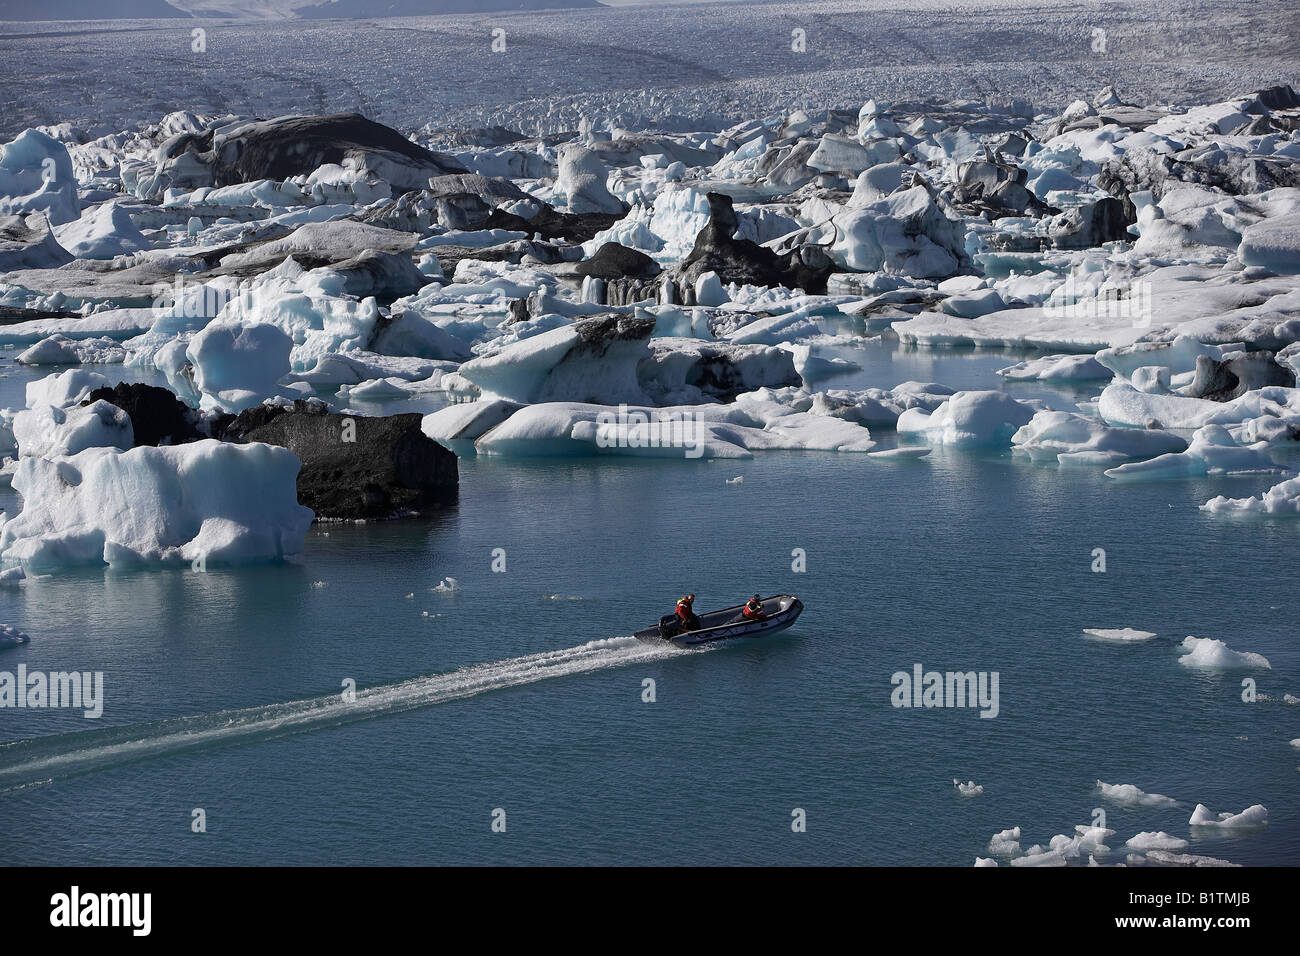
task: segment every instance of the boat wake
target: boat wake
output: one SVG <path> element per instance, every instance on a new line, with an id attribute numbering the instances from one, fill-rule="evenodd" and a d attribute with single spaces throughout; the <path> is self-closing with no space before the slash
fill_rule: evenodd
<path id="1" fill-rule="evenodd" d="M 106 729 L 49 736 L 0 745 L 0 794 L 59 778 L 108 768 L 131 762 L 227 742 L 267 739 L 425 707 L 558 677 L 585 674 L 678 653 L 673 648 L 646 645 L 631 637 L 615 637 L 563 649 L 468 666 L 450 672 L 414 678 L 358 690 L 350 701 L 341 692 L 319 697 Z"/>

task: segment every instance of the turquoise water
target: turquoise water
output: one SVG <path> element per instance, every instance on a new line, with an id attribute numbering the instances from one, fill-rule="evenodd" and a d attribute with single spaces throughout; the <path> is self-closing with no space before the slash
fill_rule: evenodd
<path id="1" fill-rule="evenodd" d="M 1103 805 L 1120 843 L 1140 830 L 1164 830 L 1192 841 L 1190 850 L 1248 864 L 1300 862 L 1299 708 L 1281 700 L 1300 691 L 1293 588 L 1300 521 L 1212 519 L 1196 510 L 1209 496 L 1257 494 L 1276 477 L 1116 483 L 1091 470 L 1035 466 L 1001 452 L 938 451 L 922 461 L 892 463 L 833 453 L 768 453 L 740 462 L 463 459 L 460 505 L 430 521 L 314 526 L 301 559 L 286 565 L 223 571 L 87 569 L 0 587 L 0 619 L 30 633 L 31 644 L 0 652 L 0 669 L 104 671 L 105 713 L 97 722 L 70 710 L 0 710 L 0 786 L 0 863 L 817 863 L 970 865 L 996 831 L 1021 825 L 1026 848 L 1086 822 Z M 687 589 L 702 609 L 737 603 L 753 591 L 798 593 L 808 610 L 784 635 L 696 653 L 648 649 L 626 637 L 657 619 Z M 972 709 L 894 709 L 890 675 L 918 663 L 928 670 L 998 671 L 1001 709 L 993 720 Z M 986 353 L 881 352 L 864 357 L 877 385 L 924 377 L 959 385 L 997 385 L 991 371 L 1015 359 Z M 1177 643 L 1192 634 L 1267 656 L 1273 671 L 1204 674 L 1179 665 Z M 1269 807 L 1269 827 L 1231 837 L 1188 832 L 1195 803 L 1235 812 L 1257 802 Z M 1102 803 L 1097 779 L 1173 796 L 1179 807 L 1129 809 Z M 1129 647 L 1089 641 L 1081 628 L 1127 626 L 1158 632 L 1156 640 Z M 6 365 L 0 404 L 17 404 L 26 373 Z M 1261 701 L 1241 702 L 1241 677 L 1257 677 Z M 951 778 L 983 784 L 983 795 L 961 798 Z M 1107 573 L 1091 572 L 1093 548 L 1107 549 Z M 193 809 L 206 810 L 207 833 L 191 833 Z M 806 810 L 807 832 L 791 832 L 793 809 Z M 506 833 L 491 830 L 494 809 L 506 810 Z M 791 570 L 794 548 L 806 551 L 806 572 Z M 355 704 L 340 697 L 346 678 L 360 690 Z M 505 548 L 505 573 L 492 571 L 495 548 Z M 642 702 L 644 679 L 655 680 L 655 702 Z M 1058 408 L 1089 396 L 1056 392 Z M 428 590 L 450 575 L 457 591 Z"/>

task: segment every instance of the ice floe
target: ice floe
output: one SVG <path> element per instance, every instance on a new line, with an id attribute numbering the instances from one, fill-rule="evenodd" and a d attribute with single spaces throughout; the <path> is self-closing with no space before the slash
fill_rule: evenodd
<path id="1" fill-rule="evenodd" d="M 1271 669 L 1271 665 L 1265 657 L 1256 653 L 1232 651 L 1223 641 L 1210 638 L 1200 638 L 1188 636 L 1181 643 L 1182 655 L 1178 661 L 1185 666 L 1202 669 L 1218 670 L 1235 669 Z"/>

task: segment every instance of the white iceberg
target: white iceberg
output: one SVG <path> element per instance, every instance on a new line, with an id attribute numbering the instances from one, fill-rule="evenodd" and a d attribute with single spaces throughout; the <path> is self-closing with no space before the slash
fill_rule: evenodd
<path id="1" fill-rule="evenodd" d="M 279 559 L 300 552 L 314 513 L 297 502 L 296 485 L 300 462 L 288 449 L 257 443 L 241 445 L 206 440 L 169 447 L 93 448 L 65 458 L 23 458 L 12 481 L 25 503 L 21 513 L 0 525 L 0 559 L 35 571 L 50 571 L 69 565 L 104 563 L 248 563 Z"/>
<path id="2" fill-rule="evenodd" d="M 202 394 L 202 407 L 236 413 L 259 404 L 266 398 L 281 393 L 276 383 L 290 371 L 290 354 L 294 345 L 292 338 L 276 325 L 259 323 L 246 325 L 213 321 L 190 340 L 185 355 L 193 367 L 193 383 Z"/>
<path id="3" fill-rule="evenodd" d="M 1156 633 L 1143 631 L 1131 628 L 1108 629 L 1092 628 L 1084 628 L 1083 633 L 1100 640 L 1123 643 L 1142 642 L 1156 637 Z"/>
<path id="4" fill-rule="evenodd" d="M 917 438 L 937 445 L 968 446 L 991 446 L 1008 444 L 1018 429 L 1033 419 L 1036 408 L 996 391 L 958 391 L 931 413 L 921 408 L 909 408 L 898 417 L 897 428 L 899 434 Z"/>
<path id="5" fill-rule="evenodd" d="M 1236 499 L 1221 496 L 1217 496 L 1202 505 L 1201 509 L 1211 513 L 1226 514 L 1246 514 L 1251 513 L 1281 515 L 1300 515 L 1300 477 L 1282 481 L 1263 492 L 1261 496 Z"/>
<path id="6" fill-rule="evenodd" d="M 1130 849 L 1143 852 L 1154 850 L 1158 850 L 1180 852 L 1188 848 L 1189 844 L 1186 840 L 1175 837 L 1163 831 L 1146 831 L 1137 834 L 1126 842 L 1126 846 Z"/>
<path id="7" fill-rule="evenodd" d="M 1164 454 L 1146 461 L 1126 463 L 1107 470 L 1105 474 L 1110 477 L 1120 479 L 1159 478 L 1208 475 L 1272 472 L 1281 470 L 1267 453 L 1267 444 L 1262 442 L 1248 447 L 1239 446 L 1225 427 L 1213 424 L 1201 427 L 1195 432 L 1188 448 L 1182 452 Z"/>
<path id="8" fill-rule="evenodd" d="M 1187 636 L 1181 644 L 1183 654 L 1178 661 L 1185 666 L 1203 669 L 1271 669 L 1271 665 L 1267 659 L 1259 654 L 1251 652 L 1240 652 L 1229 649 L 1225 642 L 1216 639 Z"/>
<path id="9" fill-rule="evenodd" d="M 1026 455 L 1035 461 L 1055 461 L 1062 465 L 1112 466 L 1122 462 L 1185 450 L 1187 444 L 1181 437 L 1162 431 L 1108 426 L 1102 421 L 1075 413 L 1060 411 L 1038 411 L 1029 423 L 1016 431 L 1011 440 L 1015 451 Z"/>
<path id="10" fill-rule="evenodd" d="M 133 424 L 128 414 L 116 406 L 101 400 L 84 407 L 74 406 L 66 408 L 44 405 L 18 412 L 13 421 L 12 428 L 20 458 L 33 457 L 51 458 L 76 454 L 89 448 L 110 447 L 127 450 L 134 446 Z"/>
<path id="11" fill-rule="evenodd" d="M 1167 796 L 1156 793 L 1147 793 L 1132 784 L 1108 784 L 1099 780 L 1095 783 L 1103 797 L 1113 802 L 1127 806 L 1168 807 L 1176 806 L 1177 801 Z"/>
<path id="12" fill-rule="evenodd" d="M 1268 811 L 1263 805 L 1253 805 L 1238 813 L 1223 812 L 1216 814 L 1204 805 L 1198 802 L 1189 821 L 1189 825 L 1200 827 L 1216 827 L 1228 829 L 1255 828 L 1267 825 Z"/>

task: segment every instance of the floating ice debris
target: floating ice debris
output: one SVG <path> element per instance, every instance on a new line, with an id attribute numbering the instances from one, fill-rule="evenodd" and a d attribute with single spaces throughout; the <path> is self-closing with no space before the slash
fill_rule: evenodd
<path id="1" fill-rule="evenodd" d="M 448 577 L 440 581 L 438 585 L 429 589 L 432 592 L 445 593 L 460 590 L 456 579 L 452 577 Z"/>
<path id="2" fill-rule="evenodd" d="M 989 858 L 976 857 L 974 865 L 976 867 L 997 867 L 1000 865 L 995 859 Z"/>
<path id="3" fill-rule="evenodd" d="M 0 584 L 14 584 L 26 578 L 25 570 L 20 566 L 0 570 Z M 3 512 L 0 512 L 0 522 L 3 522 Z"/>
<path id="4" fill-rule="evenodd" d="M 1128 840 L 1125 845 L 1130 849 L 1145 852 L 1153 850 L 1182 851 L 1186 849 L 1189 845 L 1188 841 L 1173 836 L 1163 831 L 1143 831 Z"/>
<path id="5" fill-rule="evenodd" d="M 1102 379 L 1110 380 L 1114 373 L 1090 355 L 1062 355 L 1058 354 L 1021 362 L 1009 367 L 998 370 L 997 374 L 1010 381 L 1085 382 Z"/>
<path id="6" fill-rule="evenodd" d="M 1068 865 L 1066 856 L 1060 851 L 1053 849 L 1045 849 L 1035 846 L 1026 851 L 1025 855 L 1012 859 L 1010 864 L 1014 867 L 1063 867 Z"/>
<path id="7" fill-rule="evenodd" d="M 1165 850 L 1157 849 L 1147 852 L 1147 860 L 1161 865 L 1170 866 L 1205 867 L 1239 867 L 1239 864 L 1208 856 L 1192 854 L 1176 853 Z"/>
<path id="8" fill-rule="evenodd" d="M 328 587 L 327 582 L 323 581 L 316 581 L 312 582 L 311 587 L 317 589 L 322 589 Z"/>
<path id="9" fill-rule="evenodd" d="M 1108 784 L 1098 780 L 1096 785 L 1103 797 L 1119 804 L 1131 806 L 1166 807 L 1174 807 L 1177 802 L 1172 798 L 1156 793 L 1147 793 L 1132 784 Z"/>
<path id="10" fill-rule="evenodd" d="M 1259 497 L 1235 498 L 1217 496 L 1199 507 L 1204 511 L 1221 514 L 1244 514 L 1249 513 L 1279 515 L 1300 515 L 1300 476 L 1283 481 L 1266 490 Z"/>
<path id="11" fill-rule="evenodd" d="M 1019 843 L 1022 831 L 1019 826 L 998 832 L 991 838 L 988 849 L 991 855 L 1009 858 L 1014 857 L 1022 851 Z"/>
<path id="12" fill-rule="evenodd" d="M 1221 425 L 1208 424 L 1196 430 L 1186 451 L 1166 453 L 1144 461 L 1121 464 L 1104 472 L 1109 477 L 1120 479 L 1168 478 L 1206 475 L 1263 473 L 1281 470 L 1269 456 L 1266 445 L 1263 441 L 1247 446 L 1238 445 L 1228 430 Z"/>
<path id="13" fill-rule="evenodd" d="M 1084 825 L 1076 825 L 1075 829 L 1078 848 L 1081 852 L 1085 852 L 1099 856 L 1104 856 L 1110 853 L 1110 847 L 1105 844 L 1107 840 L 1116 835 L 1117 831 L 1105 827 Z"/>
<path id="14" fill-rule="evenodd" d="M 743 476 L 737 476 L 730 479 L 726 479 L 725 482 L 728 485 L 738 485 L 742 484 L 744 480 Z"/>
<path id="15" fill-rule="evenodd" d="M 414 592 L 412 592 L 405 595 L 405 599 L 410 600 L 414 598 Z"/>
<path id="16" fill-rule="evenodd" d="M 1155 632 L 1148 632 L 1126 627 L 1117 629 L 1084 628 L 1083 633 L 1099 640 L 1115 642 L 1140 642 L 1150 640 L 1156 636 Z"/>
<path id="17" fill-rule="evenodd" d="M 1188 822 L 1192 826 L 1226 828 L 1224 829 L 1261 827 L 1267 825 L 1268 810 L 1261 804 L 1253 805 L 1236 814 L 1225 812 L 1216 814 L 1204 805 L 1198 802 Z"/>
<path id="18" fill-rule="evenodd" d="M 1269 660 L 1256 653 L 1231 651 L 1223 641 L 1207 638 L 1198 638 L 1189 635 L 1182 643 L 1183 655 L 1178 660 L 1185 666 L 1207 669 L 1272 669 Z"/>
<path id="19" fill-rule="evenodd" d="M 894 448 L 867 452 L 868 457 L 889 460 L 914 460 L 928 456 L 933 449 L 928 446 L 900 446 Z"/>
<path id="20" fill-rule="evenodd" d="M 985 788 L 981 785 L 977 785 L 972 781 L 968 781 L 964 784 L 958 779 L 953 778 L 953 784 L 962 796 L 975 796 L 983 793 Z"/>
<path id="21" fill-rule="evenodd" d="M 959 446 L 986 446 L 1009 445 L 1012 437 L 1020 427 L 1030 422 L 1035 415 L 1036 407 L 1016 400 L 999 391 L 985 390 L 981 391 L 959 391 L 932 412 L 919 407 L 909 408 L 900 415 L 897 424 L 898 433 L 931 443 Z"/>
<path id="22" fill-rule="evenodd" d="M 0 625 L 0 648 L 4 648 L 13 647 L 29 643 L 30 639 L 26 633 L 10 625 Z"/>

